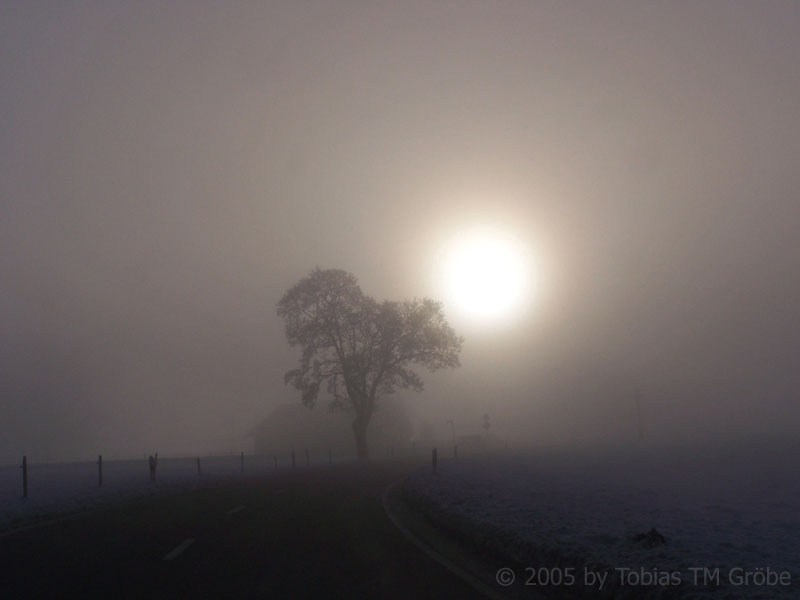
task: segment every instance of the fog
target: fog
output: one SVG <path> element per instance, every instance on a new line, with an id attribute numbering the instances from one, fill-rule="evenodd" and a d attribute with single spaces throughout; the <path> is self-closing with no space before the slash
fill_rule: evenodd
<path id="1" fill-rule="evenodd" d="M 248 450 L 248 432 L 277 405 L 301 400 L 282 380 L 299 356 L 286 342 L 275 304 L 289 287 L 316 267 L 347 269 L 377 300 L 438 296 L 434 259 L 446 239 L 464 227 L 487 224 L 507 230 L 530 246 L 539 269 L 538 287 L 524 310 L 499 327 L 482 326 L 444 311 L 464 342 L 459 370 L 426 374 L 423 394 L 402 393 L 416 421 L 433 424 L 437 435 L 477 433 L 487 412 L 496 435 L 517 445 L 554 441 L 684 441 L 717 437 L 796 435 L 800 421 L 800 335 L 799 169 L 800 145 L 800 4 L 790 2 L 517 2 L 289 3 L 4 3 L 0 9 L 0 282 L 0 460 L 11 461 L 26 453 L 41 459 Z"/>

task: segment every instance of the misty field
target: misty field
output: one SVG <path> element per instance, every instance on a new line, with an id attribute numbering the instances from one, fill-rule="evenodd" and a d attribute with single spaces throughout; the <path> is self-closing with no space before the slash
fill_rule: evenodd
<path id="1" fill-rule="evenodd" d="M 600 449 L 541 449 L 525 454 L 505 454 L 444 461 L 435 475 L 430 468 L 418 471 L 408 479 L 403 492 L 411 504 L 456 536 L 486 550 L 499 561 L 516 566 L 516 578 L 563 577 L 565 565 L 581 565 L 576 572 L 581 580 L 584 566 L 597 573 L 609 573 L 606 591 L 615 575 L 621 592 L 633 590 L 645 597 L 658 597 L 667 588 L 682 582 L 678 597 L 715 598 L 797 598 L 800 591 L 800 483 L 796 476 L 800 442 L 754 440 L 751 445 L 710 442 L 681 448 L 661 449 L 635 446 Z M 751 582 L 772 572 L 772 584 L 744 585 L 748 575 Z M 774 583 L 781 572 L 790 585 Z M 646 535 L 653 529 L 664 538 Z M 542 574 L 523 570 L 536 566 Z"/>
<path id="2" fill-rule="evenodd" d="M 200 457 L 201 472 L 198 476 L 197 457 L 175 458 L 159 457 L 156 480 L 151 482 L 147 458 L 103 461 L 103 485 L 99 486 L 97 461 L 71 462 L 28 463 L 28 498 L 23 498 L 22 475 L 20 465 L 0 466 L 0 530 L 12 523 L 50 517 L 87 509 L 110 505 L 123 500 L 136 499 L 210 485 L 217 485 L 241 480 L 242 476 L 270 472 L 276 468 L 273 456 L 244 456 L 244 474 L 240 454 Z M 291 465 L 289 456 L 280 456 L 277 468 L 286 469 Z M 305 465 L 304 457 L 298 456 L 298 465 Z"/>

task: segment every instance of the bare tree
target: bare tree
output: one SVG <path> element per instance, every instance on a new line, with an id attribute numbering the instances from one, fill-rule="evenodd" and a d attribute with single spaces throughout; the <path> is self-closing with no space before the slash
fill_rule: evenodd
<path id="1" fill-rule="evenodd" d="M 285 381 L 302 392 L 302 403 L 310 408 L 316 404 L 321 387 L 325 385 L 330 398 L 330 410 L 340 409 L 352 412 L 354 419 L 352 423 L 358 458 L 368 459 L 367 427 L 380 399 L 399 388 L 421 391 L 424 383 L 411 366 L 420 365 L 432 371 L 445 367 L 453 368 L 459 366 L 458 356 L 463 342 L 445 320 L 440 303 L 427 299 L 399 302 L 386 301 L 379 303 L 363 293 L 353 275 L 343 270 L 318 268 L 287 290 L 277 307 L 278 315 L 284 319 L 289 346 L 301 346 L 300 366 L 285 373 Z"/>

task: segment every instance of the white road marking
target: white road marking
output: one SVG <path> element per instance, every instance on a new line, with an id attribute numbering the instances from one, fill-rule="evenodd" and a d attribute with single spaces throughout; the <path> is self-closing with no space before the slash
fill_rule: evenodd
<path id="1" fill-rule="evenodd" d="M 188 538 L 185 540 L 166 555 L 164 556 L 163 560 L 167 561 L 172 560 L 176 558 L 193 543 L 194 543 L 195 539 L 193 538 Z"/>
<path id="2" fill-rule="evenodd" d="M 240 505 L 228 511 L 227 514 L 230 515 L 234 514 L 244 509 L 245 507 L 244 505 Z"/>

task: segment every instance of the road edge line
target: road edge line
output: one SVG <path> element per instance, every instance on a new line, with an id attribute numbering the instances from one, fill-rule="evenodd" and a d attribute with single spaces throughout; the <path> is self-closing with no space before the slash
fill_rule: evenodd
<path id="1" fill-rule="evenodd" d="M 405 481 L 405 476 L 386 487 L 382 495 L 382 502 L 386 515 L 398 530 L 410 541 L 432 559 L 444 567 L 453 574 L 461 579 L 477 591 L 494 600 L 507 600 L 508 597 L 491 588 L 482 581 L 440 553 L 430 545 L 409 530 L 392 508 L 389 495 Z"/>
<path id="2" fill-rule="evenodd" d="M 179 556 L 190 546 L 195 542 L 195 538 L 187 538 L 166 555 L 163 558 L 164 561 L 170 561 L 175 559 Z"/>

